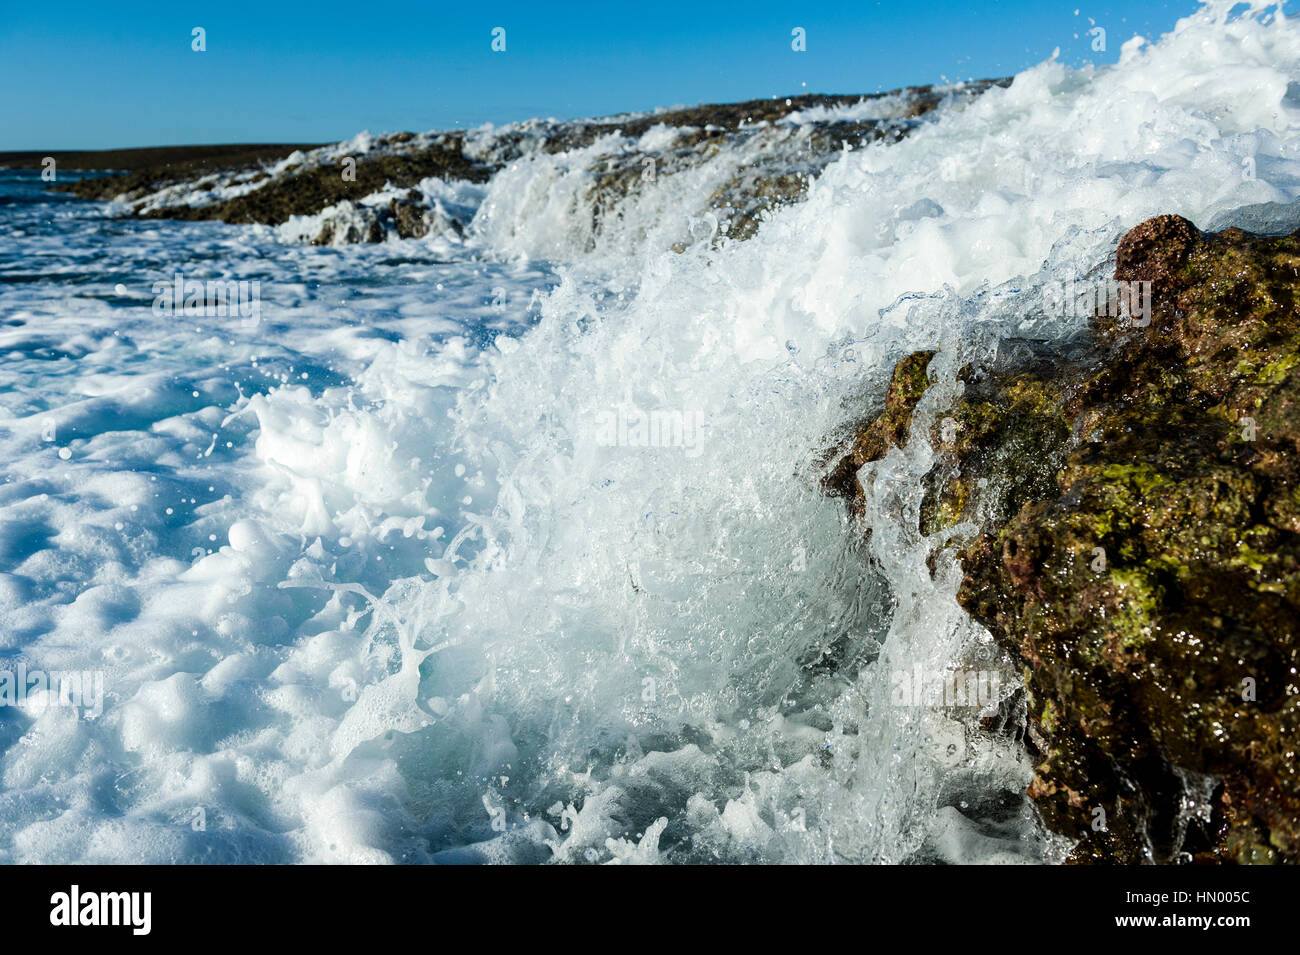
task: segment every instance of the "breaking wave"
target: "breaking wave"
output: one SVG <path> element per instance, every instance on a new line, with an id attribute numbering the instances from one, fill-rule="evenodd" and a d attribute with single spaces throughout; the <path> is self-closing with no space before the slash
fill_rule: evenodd
<path id="1" fill-rule="evenodd" d="M 1018 740 L 1017 674 L 954 600 L 961 573 L 944 540 L 917 531 L 931 425 L 958 391 L 958 368 L 994 359 L 1009 339 L 1067 340 L 1085 324 L 1040 308 L 1045 286 L 1104 273 L 1122 233 L 1149 216 L 1174 211 L 1202 225 L 1300 226 L 1300 31 L 1273 8 L 1211 2 L 1156 42 L 1129 39 L 1116 67 L 1071 69 L 1052 59 L 971 97 L 956 89 L 903 136 L 848 148 L 814 171 L 800 201 L 770 208 L 745 242 L 700 209 L 772 150 L 797 169 L 812 117 L 797 113 L 686 168 L 666 164 L 593 225 L 590 189 L 612 158 L 668 154 L 680 132 L 660 126 L 558 152 L 524 149 L 485 184 L 421 184 L 462 227 L 399 243 L 320 250 L 286 242 L 317 230 L 141 222 L 52 198 L 0 207 L 14 231 L 0 240 L 4 482 L 0 487 L 0 653 L 32 670 L 105 673 L 106 701 L 97 720 L 38 696 L 0 717 L 0 857 L 8 861 L 1040 862 L 1061 858 L 1022 795 L 1033 772 Z M 938 349 L 910 443 L 862 469 L 867 511 L 859 523 L 817 486 L 824 453 L 880 404 L 893 363 L 918 349 Z M 261 324 L 246 330 L 222 317 L 152 316 L 150 283 L 180 267 L 262 282 Z M 958 668 L 996 674 L 997 698 L 966 707 L 922 705 L 899 689 Z M 905 115 L 901 105 L 831 107 L 852 121 Z M 478 132 L 484 152 L 521 139 L 514 127 Z M 13 179 L 6 195 L 32 195 L 32 184 Z"/>

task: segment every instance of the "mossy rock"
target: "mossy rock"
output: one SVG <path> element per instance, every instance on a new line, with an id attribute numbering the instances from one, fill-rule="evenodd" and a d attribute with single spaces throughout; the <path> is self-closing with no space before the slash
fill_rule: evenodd
<path id="1" fill-rule="evenodd" d="M 1258 237 L 1236 230 L 1206 235 L 1180 217 L 1162 216 L 1132 229 L 1118 248 L 1116 279 L 1153 282 L 1153 315 L 1145 329 L 1118 317 L 1098 316 L 1096 366 L 991 382 L 988 395 L 968 394 L 952 411 L 965 429 L 949 468 L 996 483 L 1010 507 L 993 508 L 977 539 L 959 555 L 966 573 L 957 599 L 1026 666 L 1031 734 L 1041 758 L 1031 790 L 1048 827 L 1079 840 L 1075 861 L 1169 860 L 1296 861 L 1300 858 L 1300 676 L 1300 312 L 1300 236 Z M 1178 812 L 1186 779 L 1210 780 L 1215 812 L 1190 824 Z M 1017 457 L 1035 446 L 1060 466 L 1049 484 L 1040 469 L 1016 464 Z M 937 501 L 961 500 L 964 491 L 941 473 L 931 494 Z M 1104 833 L 1092 824 L 1098 807 L 1110 820 Z"/>
<path id="2" fill-rule="evenodd" d="M 930 536 L 965 521 L 978 531 L 955 539 L 964 574 L 957 599 L 1024 668 L 1026 735 L 1037 768 L 1028 792 L 1048 829 L 1077 840 L 1070 861 L 1083 863 L 1194 862 L 1300 862 L 1300 447 L 1300 236 L 1261 237 L 1234 230 L 1205 235 L 1183 218 L 1162 215 L 1131 230 L 1117 248 L 1115 279 L 1152 282 L 1152 320 L 1144 328 L 1126 316 L 1096 315 L 1087 347 L 1063 361 L 1021 342 L 1015 363 L 963 370 L 964 392 L 931 425 L 936 463 L 925 479 L 919 530 Z M 860 426 L 827 468 L 826 489 L 862 506 L 857 469 L 906 443 L 933 351 L 905 357 L 894 369 L 883 410 Z M 1199 813 L 1184 810 L 1189 794 L 1196 795 Z"/>
<path id="3" fill-rule="evenodd" d="M 893 447 L 905 445 L 915 409 L 928 387 L 927 368 L 936 351 L 921 351 L 909 355 L 898 362 L 893 371 L 886 391 L 883 410 L 860 428 L 846 447 L 832 454 L 822 479 L 823 488 L 832 495 L 845 497 L 857 507 L 862 503 L 862 490 L 857 479 L 857 473 L 866 463 L 880 459 Z"/>

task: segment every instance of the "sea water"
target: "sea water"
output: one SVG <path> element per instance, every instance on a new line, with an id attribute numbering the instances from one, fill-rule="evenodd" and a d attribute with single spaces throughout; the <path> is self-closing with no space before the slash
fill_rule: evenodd
<path id="1" fill-rule="evenodd" d="M 481 186 L 426 181 L 421 191 L 471 210 L 467 235 L 323 249 L 301 243 L 313 222 L 266 227 L 124 219 L 118 208 L 44 193 L 38 174 L 0 172 L 0 668 L 24 676 L 24 694 L 0 695 L 0 860 L 10 862 L 1041 862 L 1061 857 L 1023 796 L 1033 765 L 1016 733 L 1017 671 L 954 601 L 961 570 L 945 544 L 971 527 L 924 539 L 917 524 L 932 427 L 959 390 L 957 368 L 994 358 L 1007 341 L 1072 339 L 1088 318 L 1044 305 L 1050 289 L 1109 276 L 1123 231 L 1152 215 L 1178 212 L 1202 226 L 1300 227 L 1300 30 L 1273 10 L 1215 3 L 1160 37 L 1128 39 L 1116 67 L 1069 69 L 1054 58 L 975 98 L 948 100 L 903 141 L 847 150 L 813 181 L 803 201 L 774 211 L 749 242 L 729 242 L 708 224 L 679 252 L 672 240 L 745 156 L 728 154 L 625 198 L 616 225 L 594 236 L 584 190 L 610 150 L 653 150 L 673 140 L 667 128 L 554 156 L 526 154 Z M 823 455 L 879 406 L 893 363 L 918 349 L 939 349 L 910 441 L 861 471 L 866 511 L 858 521 L 818 489 Z M 966 672 L 992 691 L 969 699 L 906 689 L 952 685 Z M 217 308 L 207 282 L 235 289 L 234 308 Z M 204 284 L 189 309 L 175 282 Z"/>

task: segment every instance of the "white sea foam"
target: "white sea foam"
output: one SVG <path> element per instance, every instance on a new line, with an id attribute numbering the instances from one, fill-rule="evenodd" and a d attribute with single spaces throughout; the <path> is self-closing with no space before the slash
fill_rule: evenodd
<path id="1" fill-rule="evenodd" d="M 574 215 L 579 185 L 619 137 L 563 155 L 526 154 L 465 203 L 478 210 L 470 236 L 324 250 L 281 243 L 269 229 L 113 220 L 86 205 L 10 206 L 13 228 L 0 238 L 1 353 L 0 664 L 105 674 L 104 713 L 92 722 L 63 707 L 0 714 L 0 858 L 9 861 L 901 861 L 1035 861 L 1056 856 L 1018 800 L 1031 770 L 1014 743 L 979 732 L 973 715 L 894 702 L 891 675 L 977 663 L 1011 692 L 1016 676 L 954 601 L 960 569 L 916 530 L 921 481 L 933 454 L 923 435 L 957 390 L 955 370 L 1007 337 L 1062 338 L 1083 322 L 1039 308 L 1044 286 L 1104 273 L 1122 231 L 1154 213 L 1178 212 L 1203 225 L 1242 207 L 1295 202 L 1300 189 L 1300 35 L 1281 17 L 1225 20 L 1225 3 L 1209 6 L 1154 43 L 1129 42 L 1117 68 L 1072 70 L 1050 60 L 972 101 L 940 109 L 906 140 L 847 152 L 750 241 L 668 251 L 707 196 L 745 157 L 729 155 L 627 200 L 620 228 L 598 239 Z M 919 348 L 940 348 L 911 442 L 863 470 L 869 541 L 815 485 L 819 452 L 878 402 L 894 360 Z M 150 314 L 149 283 L 174 271 L 262 281 L 261 325 Z M 701 423 L 693 444 L 599 440 L 602 419 L 657 411 Z"/>

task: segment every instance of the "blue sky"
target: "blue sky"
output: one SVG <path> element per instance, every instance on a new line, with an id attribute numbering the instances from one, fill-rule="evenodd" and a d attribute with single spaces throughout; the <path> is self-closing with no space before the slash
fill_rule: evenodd
<path id="1" fill-rule="evenodd" d="M 0 0 L 0 150 L 98 148 L 197 143 L 334 141 L 369 130 L 450 128 L 542 116 L 569 117 L 807 92 L 868 92 L 944 80 L 1009 75 L 1048 57 L 1058 46 L 1066 62 L 1114 62 L 1121 43 L 1137 32 L 1153 39 L 1196 8 L 1196 0 L 1118 0 L 1091 6 L 1084 0 L 1008 0 L 975 4 L 935 0 L 866 0 L 854 3 L 706 3 L 675 0 L 587 3 L 386 2 L 229 2 L 206 4 L 101 0 L 51 5 Z M 1106 53 L 1092 51 L 1089 18 L 1106 30 Z M 492 29 L 506 28 L 506 52 L 491 51 Z M 192 28 L 205 29 L 207 52 L 191 51 Z M 791 30 L 806 29 L 806 52 L 791 50 Z"/>

